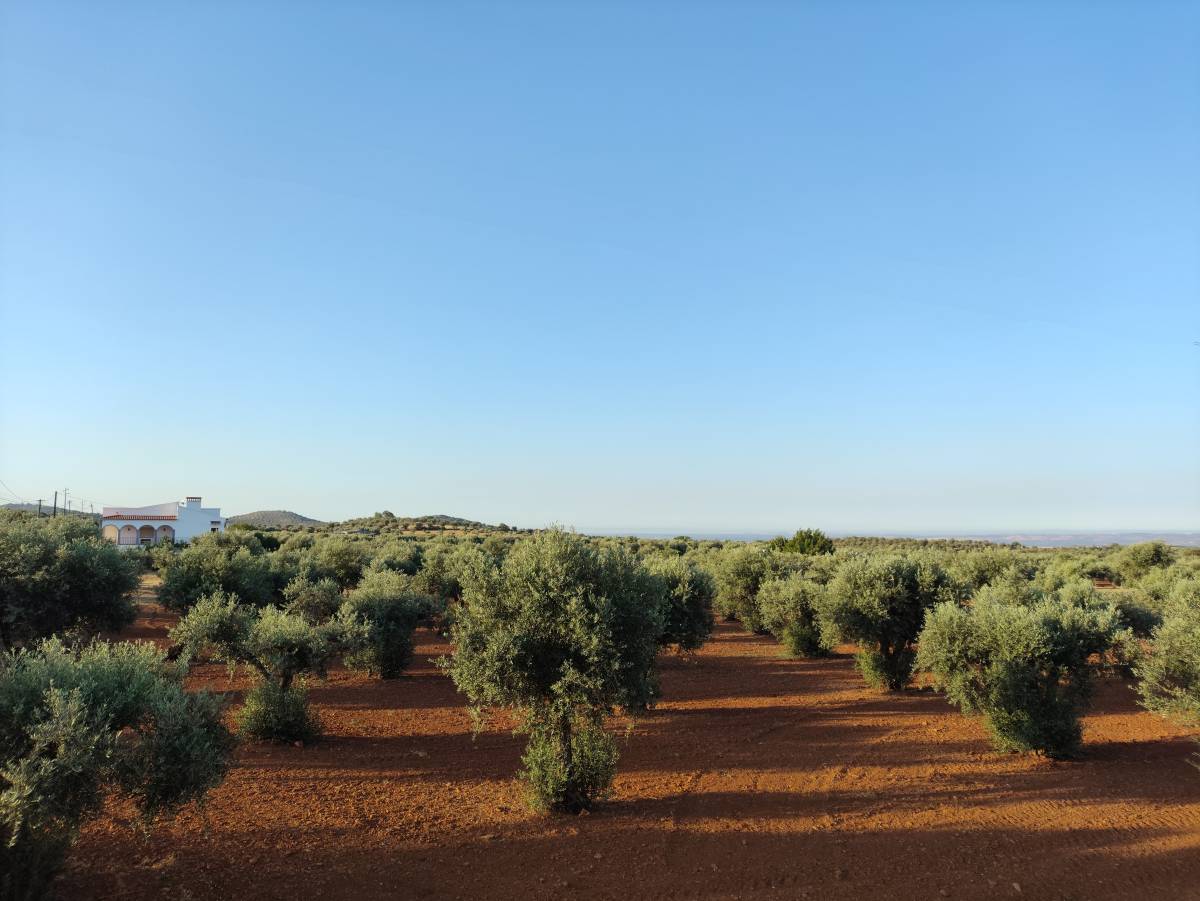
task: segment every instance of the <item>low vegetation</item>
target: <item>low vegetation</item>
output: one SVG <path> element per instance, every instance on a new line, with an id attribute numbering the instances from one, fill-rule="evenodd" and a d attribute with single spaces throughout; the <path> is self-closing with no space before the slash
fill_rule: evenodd
<path id="1" fill-rule="evenodd" d="M 102 540 L 95 522 L 81 517 L 37 518 L 21 513 L 0 510 L 0 651 L 30 644 L 48 636 L 70 632 L 93 633 L 103 630 L 116 631 L 132 622 L 136 612 L 130 596 L 138 581 L 139 565 L 110 543 Z"/>
<path id="2" fill-rule="evenodd" d="M 1079 719 L 1089 700 L 1095 669 L 1091 658 L 1106 655 L 1118 640 L 1121 619 L 1113 605 L 1077 605 L 1062 597 L 1041 599 L 1029 605 L 1006 603 L 998 597 L 981 597 L 968 608 L 942 602 L 929 615 L 919 639 L 918 667 L 932 674 L 936 685 L 966 714 L 983 714 L 998 750 L 1034 751 L 1057 759 L 1076 755 L 1082 737 Z"/>
<path id="3" fill-rule="evenodd" d="M 1145 707 L 1200 729 L 1200 553 L 1152 542 L 1128 547 L 1046 550 L 981 543 L 829 538 L 815 529 L 761 543 L 588 537 L 556 529 L 533 533 L 448 518 L 403 519 L 386 512 L 350 523 L 277 529 L 241 527 L 179 546 L 121 550 L 101 540 L 95 522 L 0 511 L 0 900 L 40 897 L 81 825 L 112 794 L 133 798 L 148 821 L 202 796 L 223 777 L 233 740 L 221 723 L 220 699 L 181 687 L 190 661 L 217 660 L 257 677 L 232 717 L 245 738 L 308 743 L 321 732 L 305 688 L 336 664 L 384 679 L 400 679 L 412 660 L 415 630 L 428 627 L 450 635 L 455 652 L 441 663 L 477 713 L 510 709 L 528 737 L 520 775 L 536 808 L 571 812 L 586 811 L 609 792 L 620 756 L 610 717 L 646 711 L 659 695 L 655 656 L 663 649 L 688 654 L 702 647 L 714 631 L 714 612 L 753 633 L 773 635 L 794 658 L 824 656 L 851 645 L 863 676 L 872 686 L 902 691 L 919 670 L 965 714 L 983 718 L 998 749 L 1065 757 L 1085 754 L 1080 723 L 1098 675 L 1132 670 Z M 92 641 L 99 632 L 118 632 L 134 619 L 133 590 L 145 566 L 159 572 L 161 603 L 180 614 L 169 659 L 150 647 Z"/>
<path id="4" fill-rule="evenodd" d="M 456 685 L 477 708 L 503 707 L 515 710 L 529 736 L 522 775 L 536 806 L 572 812 L 586 809 L 608 792 L 618 757 L 616 744 L 604 727 L 604 717 L 618 708 L 636 712 L 652 703 L 658 691 L 654 662 L 662 630 L 665 601 L 662 583 L 643 568 L 633 555 L 620 549 L 599 547 L 578 535 L 550 529 L 516 545 L 497 570 L 477 565 L 466 574 L 465 593 L 452 630 L 456 653 L 445 665 Z"/>
<path id="5" fill-rule="evenodd" d="M 1149 651 L 1135 667 L 1142 703 L 1150 710 L 1172 718 L 1192 728 L 1200 728 L 1200 580 L 1188 580 L 1177 585 L 1166 604 L 1161 623 L 1152 631 Z"/>
<path id="6" fill-rule="evenodd" d="M 315 625 L 301 616 L 270 606 L 260 609 L 240 603 L 237 596 L 218 591 L 199 600 L 171 632 L 171 639 L 194 655 L 206 655 L 233 667 L 244 665 L 256 673 L 260 680 L 251 688 L 238 715 L 239 728 L 246 737 L 282 741 L 312 741 L 319 733 L 319 724 L 307 705 L 304 675 L 324 677 L 328 666 L 337 655 L 362 649 L 366 641 L 369 627 L 349 614 Z"/>
<path id="7" fill-rule="evenodd" d="M 221 723 L 218 697 L 182 690 L 185 664 L 168 664 L 152 645 L 94 643 L 75 650 L 54 638 L 26 649 L 11 651 L 0 657 L 0 900 L 21 901 L 43 897 L 84 821 L 99 814 L 108 795 L 121 795 L 135 802 L 146 824 L 188 802 L 198 801 L 225 776 L 233 740 Z"/>
<path id="8" fill-rule="evenodd" d="M 911 679 L 916 651 L 916 642 L 928 610 L 938 603 L 957 600 L 957 586 L 941 565 L 927 556 L 884 555 L 852 557 L 842 565 L 822 596 L 820 613 L 824 634 L 838 640 L 855 642 L 861 645 L 856 662 L 868 684 L 894 690 L 902 689 Z"/>

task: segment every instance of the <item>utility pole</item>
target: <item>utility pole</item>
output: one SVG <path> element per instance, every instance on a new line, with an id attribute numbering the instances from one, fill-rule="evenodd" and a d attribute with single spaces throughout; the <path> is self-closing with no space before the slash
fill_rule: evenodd
<path id="1" fill-rule="evenodd" d="M 42 499 L 38 499 L 38 510 L 37 515 L 39 519 L 42 517 L 42 503 L 43 503 Z"/>
<path id="2" fill-rule="evenodd" d="M 58 492 L 56 489 L 54 499 L 54 505 L 53 510 L 52 517 L 57 517 L 57 508 Z"/>

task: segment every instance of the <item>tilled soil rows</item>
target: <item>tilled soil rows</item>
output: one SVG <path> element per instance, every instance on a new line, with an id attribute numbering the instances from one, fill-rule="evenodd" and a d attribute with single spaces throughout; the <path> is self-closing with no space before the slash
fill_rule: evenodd
<path id="1" fill-rule="evenodd" d="M 542 816 L 530 811 L 515 780 L 524 741 L 503 718 L 475 736 L 464 701 L 432 662 L 451 649 L 441 637 L 421 631 L 413 668 L 400 680 L 385 682 L 338 670 L 311 690 L 327 736 L 313 747 L 247 744 L 203 811 L 189 809 L 143 838 L 129 808 L 117 804 L 85 830 L 58 885 L 59 897 L 73 899 L 421 899 L 425 898 L 798 899 L 1200 899 L 1200 774 L 1186 763 L 1195 746 L 1180 729 L 1139 709 L 1127 681 L 1102 681 L 1085 725 L 1085 758 L 1068 763 L 994 752 L 980 723 L 966 718 L 929 690 L 884 694 L 865 688 L 848 655 L 822 660 L 785 660 L 775 642 L 722 624 L 714 640 L 693 658 L 662 657 L 662 700 L 623 733 L 614 797 L 587 816 Z M 235 704 L 248 683 L 217 665 L 195 668 L 189 684 L 230 693 Z M 173 617 L 147 603 L 132 636 L 163 641 Z"/>

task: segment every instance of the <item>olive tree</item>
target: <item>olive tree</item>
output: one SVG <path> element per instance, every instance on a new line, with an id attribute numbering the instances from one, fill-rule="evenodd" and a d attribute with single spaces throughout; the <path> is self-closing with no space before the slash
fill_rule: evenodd
<path id="1" fill-rule="evenodd" d="M 242 664 L 256 673 L 260 680 L 250 689 L 238 716 L 240 730 L 249 737 L 285 741 L 308 741 L 319 735 L 319 723 L 308 707 L 302 675 L 311 674 L 324 678 L 328 665 L 337 655 L 359 649 L 366 638 L 366 626 L 348 614 L 315 626 L 299 615 L 270 606 L 259 608 L 241 604 L 237 596 L 218 591 L 198 601 L 170 633 L 173 641 L 193 654 L 204 654 L 226 663 L 233 669 Z"/>
<path id="2" fill-rule="evenodd" d="M 89 520 L 67 517 L 40 520 L 25 514 L 4 512 L 0 519 L 0 651 L 73 629 L 94 630 L 117 630 L 132 622 L 136 612 L 129 593 L 137 586 L 138 567 L 115 546 L 101 539 L 98 528 Z"/>
<path id="3" fill-rule="evenodd" d="M 802 529 L 796 531 L 791 538 L 778 537 L 772 540 L 771 545 L 775 550 L 810 555 L 822 555 L 833 554 L 835 550 L 834 542 L 819 529 Z"/>
<path id="4" fill-rule="evenodd" d="M 1161 541 L 1151 541 L 1128 546 L 1117 555 L 1115 561 L 1116 568 L 1125 579 L 1131 580 L 1143 577 L 1153 569 L 1164 569 L 1170 566 L 1176 557 L 1170 547 Z"/>
<path id="5" fill-rule="evenodd" d="M 303 576 L 297 576 L 283 589 L 284 608 L 286 612 L 298 615 L 310 623 L 315 625 L 332 618 L 345 600 L 342 590 L 336 581 L 330 578 L 313 581 Z"/>
<path id="6" fill-rule="evenodd" d="M 765 631 L 758 611 L 757 594 L 762 582 L 772 575 L 771 556 L 769 552 L 757 546 L 740 546 L 724 552 L 718 557 L 715 571 L 717 587 L 716 605 L 717 611 L 727 619 L 740 621 L 748 631 L 759 633 Z"/>
<path id="7" fill-rule="evenodd" d="M 54 638 L 36 646 L 0 655 L 0 900 L 27 901 L 43 897 L 84 821 L 99 814 L 108 795 L 132 799 L 148 827 L 159 814 L 169 813 L 187 802 L 198 801 L 224 778 L 234 741 L 221 722 L 219 698 L 205 693 L 186 693 L 181 686 L 186 666 L 167 663 L 151 643 L 94 644 L 73 651 Z"/>
<path id="8" fill-rule="evenodd" d="M 313 581 L 332 579 L 343 589 L 348 589 L 357 584 L 368 561 L 367 551 L 363 544 L 341 537 L 324 539 L 315 543 L 313 547 L 301 556 L 301 574 Z"/>
<path id="9" fill-rule="evenodd" d="M 413 590 L 409 577 L 398 571 L 384 569 L 368 571 L 356 589 L 351 591 L 342 609 L 343 618 L 360 620 L 367 627 L 364 639 L 358 647 L 346 655 L 345 662 L 347 666 L 389 679 L 399 677 L 412 658 L 414 629 L 418 620 L 429 607 L 431 599 Z"/>
<path id="10" fill-rule="evenodd" d="M 693 561 L 680 557 L 655 557 L 647 561 L 647 569 L 662 581 L 665 600 L 663 615 L 663 630 L 659 640 L 660 647 L 674 646 L 681 652 L 695 651 L 710 638 L 714 624 L 712 606 L 716 591 L 714 578 Z"/>
<path id="11" fill-rule="evenodd" d="M 1079 605 L 1067 599 L 1049 598 L 1027 606 L 978 597 L 969 609 L 945 602 L 930 612 L 919 638 L 917 667 L 932 674 L 936 685 L 965 713 L 983 714 L 996 746 L 1003 750 L 1027 750 L 1057 758 L 1074 755 L 1081 741 L 1080 716 L 1089 700 L 1095 666 L 1089 660 L 1094 655 L 1103 655 L 1116 643 L 1122 625 L 1115 606 Z"/>
<path id="12" fill-rule="evenodd" d="M 765 628 L 783 643 L 789 654 L 798 657 L 825 656 L 829 651 L 830 641 L 822 634 L 818 617 L 818 612 L 825 588 L 799 572 L 788 576 L 765 580 L 760 587 L 757 600 L 761 619 Z"/>
<path id="13" fill-rule="evenodd" d="M 615 744 L 604 728 L 604 716 L 619 707 L 632 711 L 647 707 L 658 694 L 654 660 L 662 630 L 664 600 L 662 582 L 648 573 L 627 550 L 597 546 L 579 535 L 552 529 L 517 542 L 498 569 L 477 563 L 465 572 L 462 604 L 453 626 L 454 657 L 444 663 L 454 681 L 475 708 L 510 707 L 520 715 L 524 730 L 530 734 L 521 772 L 536 806 L 575 812 L 586 809 L 607 792 L 618 759 Z"/>
<path id="14" fill-rule="evenodd" d="M 1180 582 L 1167 600 L 1161 624 L 1152 631 L 1149 651 L 1133 669 L 1139 680 L 1138 690 L 1145 708 L 1193 727 L 1200 725 L 1200 581 Z"/>
<path id="15" fill-rule="evenodd" d="M 230 537 L 218 535 L 202 536 L 164 563 L 159 599 L 164 606 L 176 611 L 185 612 L 200 599 L 218 591 L 237 595 L 243 602 L 262 607 L 274 601 L 276 583 L 268 557 L 252 534 L 242 532 Z"/>
<path id="16" fill-rule="evenodd" d="M 860 645 L 857 663 L 868 684 L 895 690 L 903 688 L 911 677 L 917 637 L 922 627 L 926 611 L 936 603 L 958 599 L 955 583 L 939 563 L 927 557 L 885 556 L 854 557 L 842 565 L 820 599 L 820 616 L 823 630 L 831 639 L 854 642 Z"/>

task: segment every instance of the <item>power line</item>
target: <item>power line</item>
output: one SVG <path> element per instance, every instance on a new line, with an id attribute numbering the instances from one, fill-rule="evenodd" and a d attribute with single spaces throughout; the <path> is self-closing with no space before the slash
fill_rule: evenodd
<path id="1" fill-rule="evenodd" d="M 0 484 L 9 494 L 11 496 L 20 503 L 29 503 L 26 499 L 16 494 L 7 484 L 0 480 Z"/>

